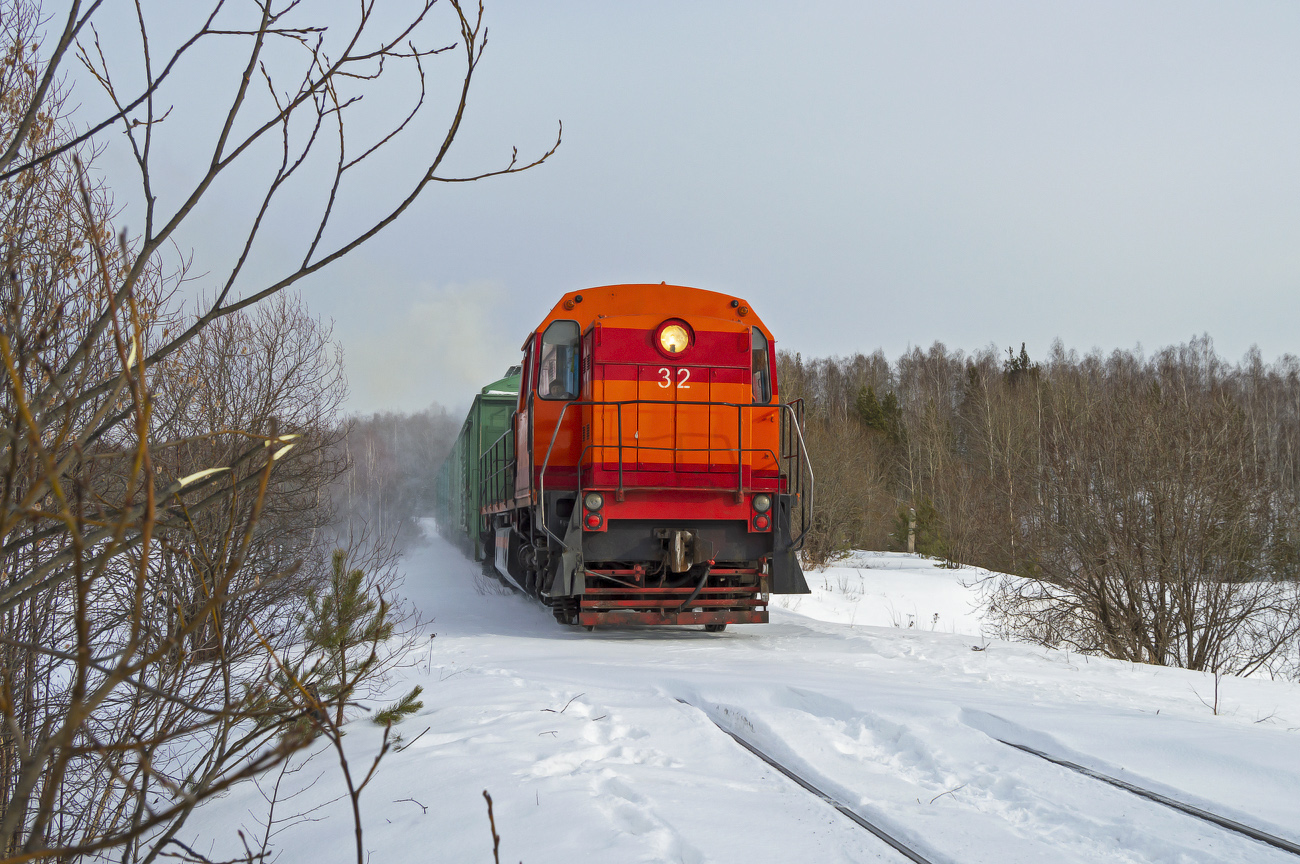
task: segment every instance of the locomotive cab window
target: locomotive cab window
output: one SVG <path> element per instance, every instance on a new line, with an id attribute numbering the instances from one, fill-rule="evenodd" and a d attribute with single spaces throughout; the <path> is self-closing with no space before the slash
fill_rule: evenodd
<path id="1" fill-rule="evenodd" d="M 772 387 L 770 371 L 769 344 L 767 339 L 758 328 L 752 328 L 751 354 L 752 358 L 752 398 L 755 403 L 769 403 L 772 397 Z"/>
<path id="2" fill-rule="evenodd" d="M 541 398 L 552 400 L 567 400 L 577 398 L 579 390 L 579 346 L 580 332 L 578 322 L 569 320 L 553 321 L 542 336 L 537 391 Z"/>

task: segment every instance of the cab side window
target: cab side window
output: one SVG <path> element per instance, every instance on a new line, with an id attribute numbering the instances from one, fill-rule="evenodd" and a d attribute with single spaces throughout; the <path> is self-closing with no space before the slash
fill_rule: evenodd
<path id="1" fill-rule="evenodd" d="M 552 400 L 567 400 L 577 398 L 579 391 L 579 349 L 580 331 L 577 321 L 553 321 L 543 334 L 539 361 L 538 386 L 537 392 L 541 398 Z"/>
<path id="2" fill-rule="evenodd" d="M 752 398 L 755 403 L 769 403 L 772 397 L 772 386 L 770 374 L 769 341 L 758 328 L 752 328 L 751 352 L 752 360 Z"/>

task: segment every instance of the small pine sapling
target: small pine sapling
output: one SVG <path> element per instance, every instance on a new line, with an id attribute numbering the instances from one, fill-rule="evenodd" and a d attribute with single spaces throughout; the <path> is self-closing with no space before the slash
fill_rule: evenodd
<path id="1" fill-rule="evenodd" d="M 418 712 L 423 708 L 423 702 L 418 699 L 422 692 L 422 687 L 417 685 L 397 702 L 377 712 L 372 719 L 375 724 L 382 726 L 390 726 L 397 723 Z"/>
<path id="2" fill-rule="evenodd" d="M 304 678 L 316 683 L 325 699 L 334 706 L 334 726 L 342 726 L 345 706 L 358 685 L 376 673 L 381 665 L 379 646 L 394 635 L 394 623 L 390 617 L 390 605 L 379 590 L 372 594 L 365 584 L 365 572 L 360 569 L 348 569 L 346 551 L 334 550 L 330 577 L 325 593 L 308 592 L 306 612 L 301 617 L 304 640 L 308 647 L 308 654 L 317 658 Z M 418 688 L 384 712 L 396 712 L 393 716 L 399 719 L 421 709 L 422 704 L 415 701 L 420 692 Z"/>

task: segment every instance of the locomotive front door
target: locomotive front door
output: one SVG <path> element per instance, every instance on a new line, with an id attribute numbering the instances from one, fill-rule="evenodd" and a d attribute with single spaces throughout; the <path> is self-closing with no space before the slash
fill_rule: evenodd
<path id="1" fill-rule="evenodd" d="M 709 469 L 715 473 L 736 474 L 745 442 L 745 423 L 753 418 L 746 410 L 732 407 L 750 402 L 748 376 L 745 370 L 731 367 L 718 367 L 710 370 L 711 388 L 713 399 L 730 405 L 719 405 L 712 408 L 710 414 L 710 438 Z"/>
<path id="2" fill-rule="evenodd" d="M 645 400 L 638 407 L 637 443 L 638 447 L 638 469 L 648 471 L 667 471 L 700 472 L 708 470 L 710 409 L 707 405 L 688 404 L 693 402 L 706 403 L 710 400 L 709 370 L 705 367 L 664 365 L 643 365 L 638 367 L 638 400 Z"/>
<path id="3" fill-rule="evenodd" d="M 638 367 L 637 384 L 637 399 L 642 400 L 638 407 L 636 436 L 638 449 L 637 468 L 643 471 L 667 471 L 673 467 L 676 430 L 676 392 L 675 377 L 676 367 L 668 366 L 642 365 Z"/>
<path id="4" fill-rule="evenodd" d="M 679 366 L 674 369 L 675 395 L 678 404 L 676 411 L 676 434 L 675 439 L 676 469 L 681 472 L 704 472 L 708 470 L 710 439 L 710 408 L 706 405 L 688 403 L 707 403 L 710 399 L 710 371 L 707 367 Z"/>

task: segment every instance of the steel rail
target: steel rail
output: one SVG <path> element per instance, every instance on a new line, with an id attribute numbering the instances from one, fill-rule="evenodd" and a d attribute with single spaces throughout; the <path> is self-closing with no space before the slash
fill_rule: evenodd
<path id="1" fill-rule="evenodd" d="M 1223 828 L 1295 855 L 1300 856 L 1300 844 L 1276 836 L 1236 821 L 1185 803 L 1067 760 L 1056 757 L 1031 747 L 995 737 L 1000 743 L 1123 790 Z"/>
<path id="2" fill-rule="evenodd" d="M 718 723 L 706 712 L 702 712 L 711 722 L 745 749 L 801 787 L 838 811 L 846 817 L 875 836 L 915 864 L 937 864 L 937 860 L 925 857 L 921 852 L 854 810 L 846 804 L 821 789 L 750 742 Z M 677 701 L 690 707 L 696 707 L 680 697 Z"/>

